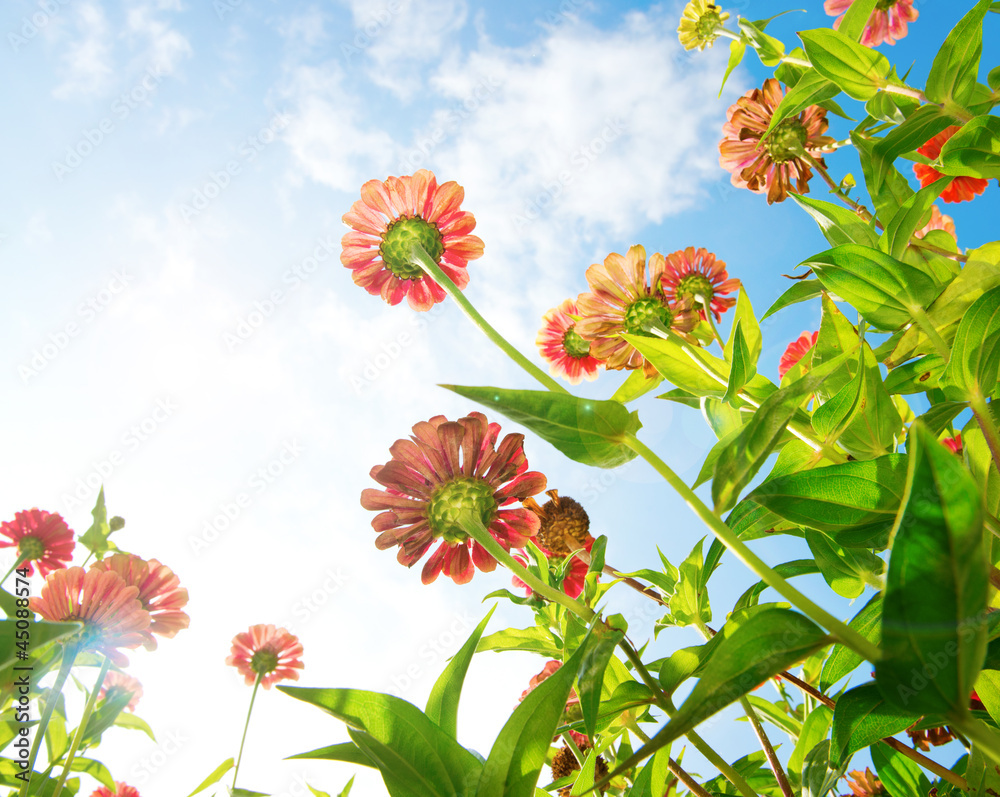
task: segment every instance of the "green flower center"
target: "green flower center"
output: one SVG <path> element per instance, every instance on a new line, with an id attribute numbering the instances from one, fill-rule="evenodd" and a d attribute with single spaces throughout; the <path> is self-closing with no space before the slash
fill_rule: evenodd
<path id="1" fill-rule="evenodd" d="M 885 11 L 893 7 L 898 4 L 899 0 L 877 0 L 875 9 Z"/>
<path id="2" fill-rule="evenodd" d="M 766 147 L 772 161 L 776 163 L 784 163 L 799 157 L 804 150 L 808 137 L 808 132 L 800 120 L 796 118 L 791 118 L 780 122 L 766 143 Z"/>
<path id="3" fill-rule="evenodd" d="M 382 259 L 391 272 L 402 279 L 417 279 L 423 276 L 423 270 L 411 261 L 410 252 L 413 244 L 418 241 L 437 264 L 444 251 L 443 238 L 436 225 L 421 218 L 419 214 L 412 217 L 402 217 L 390 223 L 383 235 L 379 250 Z"/>
<path id="4" fill-rule="evenodd" d="M 582 338 L 579 334 L 575 332 L 575 325 L 571 325 L 567 330 L 563 339 L 563 348 L 573 359 L 581 359 L 590 355 L 590 342 Z"/>
<path id="5" fill-rule="evenodd" d="M 702 274 L 689 274 L 679 280 L 675 293 L 676 299 L 687 298 L 694 299 L 699 296 L 703 297 L 706 301 L 710 302 L 714 294 L 714 288 L 710 280 Z"/>
<path id="6" fill-rule="evenodd" d="M 18 549 L 19 553 L 26 556 L 26 560 L 36 561 L 42 557 L 46 550 L 45 544 L 38 538 L 34 536 L 26 536 L 21 538 L 18 544 Z"/>
<path id="7" fill-rule="evenodd" d="M 469 537 L 459 525 L 459 518 L 466 512 L 470 512 L 479 517 L 488 528 L 493 519 L 498 505 L 494 497 L 494 488 L 481 478 L 459 477 L 437 487 L 430 498 L 427 515 L 434 538 L 441 538 L 450 543 L 464 542 Z"/>
<path id="8" fill-rule="evenodd" d="M 717 38 L 716 31 L 722 24 L 718 10 L 710 10 L 699 17 L 696 27 L 696 33 L 699 38 L 707 43 L 711 43 Z"/>
<path id="9" fill-rule="evenodd" d="M 279 662 L 278 655 L 271 650 L 265 648 L 255 652 L 251 659 L 250 666 L 253 671 L 259 675 L 266 675 L 276 670 Z"/>
<path id="10" fill-rule="evenodd" d="M 625 332 L 629 334 L 652 336 L 644 327 L 655 321 L 660 321 L 667 329 L 671 326 L 673 319 L 673 314 L 670 309 L 664 306 L 659 299 L 652 297 L 647 297 L 634 301 L 626 310 L 624 320 Z"/>

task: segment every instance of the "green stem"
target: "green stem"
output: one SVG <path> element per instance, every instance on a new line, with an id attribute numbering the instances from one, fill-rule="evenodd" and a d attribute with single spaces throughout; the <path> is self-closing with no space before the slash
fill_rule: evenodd
<path id="1" fill-rule="evenodd" d="M 570 392 L 530 361 L 492 327 L 475 309 L 462 292 L 433 260 L 419 242 L 414 242 L 411 251 L 411 263 L 420 268 L 432 278 L 441 288 L 447 292 L 463 311 L 486 336 L 529 374 L 549 390 L 562 393 Z"/>
<path id="2" fill-rule="evenodd" d="M 747 547 L 729 527 L 718 518 L 690 488 L 659 457 L 632 434 L 625 434 L 621 441 L 644 459 L 673 487 L 695 513 L 710 529 L 720 542 L 765 583 L 791 602 L 797 608 L 819 625 L 825 628 L 840 642 L 851 648 L 871 662 L 877 662 L 882 656 L 877 646 L 812 601 L 792 586 Z"/>
<path id="3" fill-rule="evenodd" d="M 1000 434 L 993 414 L 982 393 L 977 390 L 975 395 L 970 396 L 970 406 L 990 449 L 995 465 L 1000 469 Z"/>
<path id="4" fill-rule="evenodd" d="M 977 748 L 996 763 L 1000 765 L 1000 734 L 969 714 L 957 720 L 953 720 L 952 724 L 959 728 L 972 742 Z"/>
<path id="5" fill-rule="evenodd" d="M 248 730 L 254 702 L 263 676 L 263 672 L 259 672 L 256 677 L 241 742 L 234 773 L 232 790 L 236 789 L 236 783 Z"/>
<path id="6" fill-rule="evenodd" d="M 714 319 L 709 301 L 703 295 L 699 294 L 695 298 L 704 310 L 707 321 L 712 331 L 714 338 L 724 353 L 725 343 L 718 330 Z"/>
<path id="7" fill-rule="evenodd" d="M 50 698 L 46 701 L 41 720 L 36 730 L 36 734 L 29 754 L 28 767 L 28 781 L 23 782 L 19 791 L 20 797 L 26 797 L 29 791 L 30 781 L 40 747 L 59 696 L 63 689 L 76 658 L 78 651 L 78 645 L 75 641 L 67 645 L 63 653 L 63 657 L 56 680 L 50 691 Z"/>
<path id="8" fill-rule="evenodd" d="M 596 616 L 593 610 L 540 580 L 521 564 L 497 542 L 478 516 L 470 512 L 462 512 L 457 521 L 461 529 L 478 543 L 499 562 L 509 568 L 515 575 L 535 592 L 552 601 L 561 605 L 588 622 Z"/>
<path id="9" fill-rule="evenodd" d="M 950 349 L 938 332 L 926 314 L 922 307 L 916 306 L 908 306 L 908 310 L 911 316 L 936 349 L 938 353 L 946 362 L 950 359 L 951 353 Z"/>
<path id="10" fill-rule="evenodd" d="M 908 245 L 931 252 L 937 255 L 955 260 L 964 263 L 968 261 L 968 256 L 957 252 L 953 252 L 924 241 L 923 239 L 919 238 L 914 235 Z"/>
<path id="11" fill-rule="evenodd" d="M 782 55 L 780 61 L 783 63 L 806 68 L 812 68 L 812 65 L 810 61 L 787 55 Z"/>
<path id="12" fill-rule="evenodd" d="M 54 791 L 52 797 L 59 797 L 70 770 L 73 762 L 82 740 L 97 701 L 98 694 L 111 664 L 110 659 L 105 655 L 102 666 L 90 694 L 78 727 L 73 739 L 59 779 Z"/>
<path id="13" fill-rule="evenodd" d="M 706 791 L 703 787 L 672 758 L 668 758 L 668 767 L 671 773 L 689 788 L 691 792 L 699 797 L 711 797 L 710 793 Z M 642 731 L 635 719 L 630 716 L 625 721 L 626 727 L 640 739 L 645 743 L 651 741 L 650 737 Z"/>

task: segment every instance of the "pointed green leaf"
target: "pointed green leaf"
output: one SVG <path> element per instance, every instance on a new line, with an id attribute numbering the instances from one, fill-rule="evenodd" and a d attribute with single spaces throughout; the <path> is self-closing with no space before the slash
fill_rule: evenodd
<path id="1" fill-rule="evenodd" d="M 581 663 L 578 678 L 580 706 L 587 735 L 593 738 L 597 729 L 597 721 L 601 708 L 602 689 L 604 685 L 605 674 L 616 647 L 624 637 L 625 631 L 599 622 L 594 628 L 590 645 Z"/>
<path id="2" fill-rule="evenodd" d="M 901 753 L 882 743 L 872 747 L 871 754 L 879 779 L 891 797 L 924 797 L 931 792 L 931 785 L 919 766 Z"/>
<path id="3" fill-rule="evenodd" d="M 982 295 L 972 306 L 960 322 L 954 339 L 951 357 L 942 382 L 946 397 L 958 401 L 971 400 L 977 397 L 990 397 L 997 392 L 998 372 L 1000 368 L 1000 286 Z"/>
<path id="4" fill-rule="evenodd" d="M 819 569 L 814 559 L 804 559 L 782 563 L 772 568 L 777 574 L 786 579 L 798 576 L 818 573 Z M 734 605 L 734 611 L 744 608 L 757 605 L 761 594 L 769 587 L 765 582 L 759 581 L 741 595 Z"/>
<path id="5" fill-rule="evenodd" d="M 807 531 L 805 537 L 816 563 L 824 579 L 834 592 L 841 596 L 852 600 L 861 595 L 868 583 L 876 584 L 884 566 L 883 561 L 867 550 L 845 548 L 839 545 L 822 532 Z"/>
<path id="6" fill-rule="evenodd" d="M 878 236 L 869 224 L 864 221 L 853 212 L 839 205 L 810 197 L 791 194 L 792 198 L 815 220 L 824 236 L 832 246 L 853 243 L 873 248 L 877 246 Z M 773 311 L 769 310 L 768 315 Z"/>
<path id="7" fill-rule="evenodd" d="M 829 740 L 824 740 L 817 745 L 804 757 L 802 773 L 802 797 L 823 797 L 831 791 L 839 779 L 843 777 L 847 764 L 836 768 L 831 758 L 831 745 Z"/>
<path id="8" fill-rule="evenodd" d="M 686 559 L 679 567 L 679 578 L 674 592 L 669 601 L 669 606 L 673 620 L 679 626 L 710 622 L 712 618 L 707 591 L 704 587 L 704 565 L 702 548 L 704 539 L 698 541 Z"/>
<path id="9" fill-rule="evenodd" d="M 774 302 L 761 318 L 761 322 L 785 307 L 814 298 L 822 293 L 822 284 L 816 279 L 795 282 Z"/>
<path id="10" fill-rule="evenodd" d="M 838 30 L 847 37 L 855 41 L 860 41 L 868 20 L 876 7 L 878 0 L 854 0 L 842 19 Z"/>
<path id="11" fill-rule="evenodd" d="M 963 106 L 971 97 L 975 87 L 982 50 L 982 24 L 992 0 L 980 0 L 959 22 L 949 34 L 933 61 L 926 83 L 925 94 L 930 101 L 940 103 L 953 102 Z"/>
<path id="12" fill-rule="evenodd" d="M 722 84 L 720 87 L 719 96 L 720 98 L 726 83 L 733 70 L 741 63 L 746 51 L 746 44 L 740 39 L 735 39 L 730 41 L 730 54 L 726 70 L 723 77 Z"/>
<path id="13" fill-rule="evenodd" d="M 425 711 L 427 717 L 453 738 L 457 738 L 457 718 L 459 701 L 464 680 L 470 663 L 484 630 L 496 608 L 496 603 L 476 628 L 436 681 L 430 693 Z"/>
<path id="14" fill-rule="evenodd" d="M 562 653 L 562 646 L 556 643 L 550 632 L 536 625 L 525 629 L 518 629 L 514 628 L 501 630 L 481 639 L 476 652 L 492 650 L 499 652 L 517 650 L 534 652 L 550 658 L 560 657 Z"/>
<path id="15" fill-rule="evenodd" d="M 806 52 L 817 72 L 837 85 L 852 98 L 864 101 L 875 95 L 879 88 L 885 85 L 891 66 L 884 55 L 853 40 L 842 32 L 829 29 L 817 29 L 799 33 Z"/>
<path id="16" fill-rule="evenodd" d="M 887 392 L 891 394 L 911 394 L 920 393 L 938 387 L 940 378 L 944 373 L 946 364 L 938 354 L 931 354 L 892 369 L 886 378 L 884 385 Z"/>
<path id="17" fill-rule="evenodd" d="M 823 665 L 820 678 L 820 690 L 826 692 L 842 678 L 854 671 L 865 660 L 852 649 L 845 645 L 838 643 L 833 648 Z M 862 608 L 848 624 L 865 638 L 877 645 L 881 638 L 881 617 L 882 605 L 881 594 L 877 594 Z"/>
<path id="18" fill-rule="evenodd" d="M 655 389 L 662 382 L 662 378 L 658 373 L 652 377 L 646 377 L 642 368 L 633 370 L 612 396 L 611 400 L 626 404 Z"/>
<path id="19" fill-rule="evenodd" d="M 755 367 L 763 348 L 763 340 L 761 330 L 751 303 L 745 289 L 741 287 L 739 293 L 732 320 L 733 326 L 729 339 L 724 348 L 724 355 L 727 361 L 732 362 L 736 331 L 740 327 L 749 356 L 749 359 Z"/>
<path id="20" fill-rule="evenodd" d="M 229 758 L 217 767 L 209 776 L 187 796 L 190 797 L 204 790 L 218 782 L 228 771 L 234 767 L 235 763 L 235 758 Z"/>
<path id="21" fill-rule="evenodd" d="M 985 179 L 1000 179 L 1000 118 L 993 116 L 980 116 L 967 123 L 945 143 L 940 154 L 941 170 L 944 174 Z"/>
<path id="22" fill-rule="evenodd" d="M 722 400 L 728 403 L 734 402 L 738 398 L 739 392 L 756 374 L 756 363 L 752 355 L 742 331 L 742 321 L 738 321 L 734 329 L 733 344 L 731 354 L 731 369 L 729 383 Z"/>
<path id="23" fill-rule="evenodd" d="M 784 44 L 779 40 L 763 32 L 761 22 L 756 23 L 741 17 L 738 21 L 739 26 L 746 40 L 756 51 L 764 66 L 777 66 L 785 52 Z"/>
<path id="24" fill-rule="evenodd" d="M 908 179 L 901 174 L 894 166 L 894 158 L 889 158 L 879 146 L 883 141 L 867 138 L 853 130 L 849 136 L 858 153 L 867 189 L 875 206 L 876 216 L 881 219 L 891 219 L 902 205 L 914 192 Z M 900 129 L 907 125 L 924 110 L 924 106 L 914 112 L 910 118 L 896 129 Z"/>
<path id="25" fill-rule="evenodd" d="M 103 486 L 102 485 L 94 509 L 92 510 L 93 522 L 87 531 L 79 537 L 79 542 L 94 554 L 100 560 L 108 550 L 116 550 L 116 546 L 108 539 L 112 531 L 108 521 Z"/>
<path id="26" fill-rule="evenodd" d="M 881 739 L 901 732 L 919 719 L 919 715 L 887 703 L 874 682 L 869 682 L 846 692 L 838 698 L 834 712 L 831 739 L 831 753 L 837 762 L 846 763 L 855 752 L 875 744 Z"/>
<path id="27" fill-rule="evenodd" d="M 397 743 L 387 745 L 367 732 L 348 726 L 348 735 L 363 753 L 375 763 L 381 774 L 386 788 L 391 797 L 451 797 L 456 794 L 466 794 L 474 788 L 478 773 L 472 770 L 459 777 L 456 782 L 431 765 L 423 766 L 420 761 L 416 761 Z"/>
<path id="28" fill-rule="evenodd" d="M 942 178 L 921 189 L 906 201 L 887 226 L 879 242 L 880 250 L 897 259 L 902 258 L 915 232 L 926 224 L 930 217 L 931 209 L 941 192 L 951 183 L 951 179 Z"/>
<path id="29" fill-rule="evenodd" d="M 352 742 L 332 745 L 287 757 L 288 760 L 295 759 L 317 759 L 339 761 L 372 768 L 376 768 L 376 764 Z"/>
<path id="30" fill-rule="evenodd" d="M 968 710 L 968 700 L 984 657 L 986 643 L 985 620 L 988 585 L 988 565 L 983 544 L 983 522 L 981 502 L 975 483 L 961 462 L 919 423 L 910 427 L 909 465 L 905 495 L 893 532 L 883 610 L 881 647 L 885 657 L 876 664 L 876 682 L 886 700 L 913 713 L 964 715 Z"/>
<path id="31" fill-rule="evenodd" d="M 788 770 L 792 772 L 801 772 L 805 756 L 815 747 L 826 739 L 833 717 L 833 712 L 823 704 L 812 709 L 802 724 L 802 728 L 788 762 Z"/>
<path id="32" fill-rule="evenodd" d="M 637 414 L 629 411 L 616 401 L 600 401 L 546 391 L 509 390 L 500 388 L 441 385 L 456 393 L 500 412 L 513 421 L 530 429 L 570 458 L 581 463 L 606 468 L 614 468 L 635 458 L 636 454 L 622 442 L 629 435 L 638 431 L 642 427 Z"/>
<path id="33" fill-rule="evenodd" d="M 783 120 L 796 115 L 806 108 L 837 96 L 840 92 L 840 88 L 816 70 L 807 70 L 800 80 L 787 92 L 773 112 L 771 120 L 762 138 L 767 138 Z"/>
<path id="34" fill-rule="evenodd" d="M 623 334 L 622 337 L 637 349 L 656 369 L 665 379 L 679 388 L 697 396 L 712 396 L 720 398 L 725 394 L 729 379 L 730 366 L 727 362 L 712 355 L 706 351 L 683 340 L 671 332 L 666 338 L 660 338 Z"/>

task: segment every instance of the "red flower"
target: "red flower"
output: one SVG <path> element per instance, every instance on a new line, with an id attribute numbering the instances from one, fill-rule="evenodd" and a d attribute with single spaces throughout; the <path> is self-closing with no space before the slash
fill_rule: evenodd
<path id="1" fill-rule="evenodd" d="M 588 381 L 595 380 L 602 362 L 591 354 L 592 344 L 580 336 L 575 329 L 576 321 L 573 317 L 579 314 L 576 301 L 567 298 L 561 305 L 546 312 L 543 318 L 543 326 L 539 332 L 536 341 L 543 357 L 550 365 L 550 373 L 555 377 L 562 376 L 575 386 L 585 377 Z"/>
<path id="2" fill-rule="evenodd" d="M 940 441 L 955 454 L 961 454 L 963 450 L 963 446 L 960 434 L 957 434 L 953 437 L 949 437 Z"/>
<path id="3" fill-rule="evenodd" d="M 115 782 L 116 791 L 112 791 L 105 786 L 101 786 L 90 795 L 90 797 L 140 797 L 139 792 L 133 787 L 122 782 Z"/>
<path id="4" fill-rule="evenodd" d="M 305 666 L 298 657 L 302 655 L 303 648 L 297 637 L 283 628 L 278 628 L 270 624 L 252 625 L 247 632 L 238 633 L 233 639 L 230 656 L 226 660 L 226 664 L 234 666 L 244 676 L 246 685 L 253 685 L 259 677 L 261 685 L 268 690 L 272 684 L 282 680 L 299 680 L 299 671 Z"/>
<path id="5" fill-rule="evenodd" d="M 74 536 L 61 515 L 35 508 L 15 513 L 15 520 L 0 523 L 0 533 L 9 541 L 0 541 L 0 548 L 17 546 L 19 555 L 28 554 L 23 566 L 27 567 L 29 575 L 34 572 L 32 562 L 37 566 L 39 574 L 44 577 L 54 570 L 65 568 L 71 560 L 75 545 Z"/>
<path id="6" fill-rule="evenodd" d="M 984 179 L 963 176 L 954 178 L 948 187 L 941 193 L 939 198 L 945 203 L 953 203 L 971 200 L 985 191 L 988 181 Z M 939 156 L 943 146 L 961 127 L 952 125 L 938 134 L 917 149 L 918 153 L 932 160 L 936 160 Z M 945 176 L 928 164 L 916 163 L 912 167 L 923 188 Z"/>
<path id="7" fill-rule="evenodd" d="M 805 331 L 796 340 L 789 344 L 781 358 L 779 364 L 779 378 L 783 378 L 787 372 L 793 368 L 812 348 L 815 344 L 818 337 L 818 331 L 810 333 Z"/>
<path id="8" fill-rule="evenodd" d="M 356 284 L 395 306 L 405 297 L 412 309 L 424 311 L 447 296 L 446 292 L 419 267 L 411 262 L 409 254 L 413 242 L 418 241 L 430 256 L 460 289 L 468 284 L 467 263 L 482 256 L 485 245 L 479 237 L 470 234 L 476 224 L 474 216 L 460 207 L 465 192 L 454 180 L 438 186 L 435 176 L 427 170 L 419 170 L 413 176 L 388 177 L 386 181 L 370 180 L 362 186 L 360 198 L 342 220 L 353 229 L 343 237 L 341 262 L 353 271 L 352 277 Z"/>
<path id="9" fill-rule="evenodd" d="M 134 711 L 143 693 L 141 683 L 136 679 L 123 672 L 113 670 L 107 673 L 99 693 L 99 699 L 106 700 L 118 694 L 126 692 L 130 694 L 131 698 L 127 705 L 125 710 Z"/>
<path id="10" fill-rule="evenodd" d="M 127 585 L 117 573 L 93 569 L 86 571 L 79 566 L 52 572 L 46 579 L 39 597 L 29 599 L 29 607 L 46 620 L 54 622 L 83 622 L 80 640 L 81 650 L 93 650 L 103 652 L 118 666 L 126 666 L 129 660 L 116 649 L 121 648 L 134 649 L 146 641 L 150 618 L 137 597 L 139 588 Z"/>
<path id="11" fill-rule="evenodd" d="M 735 298 L 721 298 L 726 294 L 739 290 L 741 284 L 739 279 L 729 279 L 724 262 L 716 259 L 715 255 L 702 248 L 688 247 L 666 256 L 666 265 L 660 282 L 669 301 L 674 302 L 687 298 L 694 307 L 698 307 L 701 317 L 707 321 L 707 316 L 697 297 L 702 297 L 710 306 L 717 320 L 721 320 L 721 314 L 737 303 Z"/>
<path id="12" fill-rule="evenodd" d="M 410 568 L 440 539 L 440 544 L 425 563 L 421 577 L 424 584 L 432 583 L 442 571 L 458 585 L 470 582 L 476 567 L 487 573 L 495 569 L 496 559 L 462 530 L 458 519 L 465 511 L 476 514 L 501 546 L 508 550 L 521 546 L 539 530 L 539 519 L 526 508 L 501 508 L 540 492 L 547 484 L 544 474 L 527 471 L 528 463 L 523 452 L 523 434 L 508 434 L 495 449 L 500 425 L 488 422 L 483 414 L 475 412 L 452 423 L 441 415 L 415 425 L 410 439 L 397 440 L 390 448 L 393 458 L 384 465 L 372 467 L 371 476 L 387 490 L 364 489 L 360 502 L 366 510 L 384 510 L 371 523 L 379 534 L 375 545 L 382 550 L 398 546 L 397 560 Z"/>
<path id="13" fill-rule="evenodd" d="M 136 586 L 139 590 L 138 597 L 144 608 L 150 613 L 152 621 L 147 633 L 146 650 L 155 650 L 157 645 L 152 632 L 171 639 L 180 630 L 187 628 L 190 622 L 189 616 L 181 610 L 188 602 L 188 591 L 179 587 L 179 579 L 170 569 L 155 559 L 145 561 L 136 555 L 119 553 L 93 564 L 92 569 L 104 571 L 108 570 L 118 573 L 127 584 Z"/>
<path id="14" fill-rule="evenodd" d="M 908 34 L 908 23 L 918 19 L 918 11 L 913 8 L 914 0 L 879 0 L 864 29 L 860 43 L 867 47 L 876 47 L 884 42 L 893 45 Z M 838 29 L 847 11 L 855 0 L 825 0 L 824 9 L 829 16 L 841 15 L 834 22 L 833 29 Z"/>

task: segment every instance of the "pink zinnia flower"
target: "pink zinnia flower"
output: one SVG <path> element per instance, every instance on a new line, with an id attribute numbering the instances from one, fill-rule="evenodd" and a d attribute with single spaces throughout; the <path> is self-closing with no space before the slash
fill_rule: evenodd
<path id="1" fill-rule="evenodd" d="M 151 624 L 147 633 L 146 650 L 155 650 L 157 646 L 153 633 L 169 638 L 174 637 L 178 631 L 187 628 L 190 622 L 189 616 L 181 610 L 188 602 L 188 590 L 179 587 L 179 579 L 171 570 L 155 559 L 146 561 L 136 555 L 119 553 L 92 564 L 92 569 L 116 572 L 128 584 L 138 587 L 138 598 L 151 617 Z"/>
<path id="2" fill-rule="evenodd" d="M 779 364 L 779 378 L 784 378 L 785 374 L 790 370 L 809 352 L 815 344 L 818 337 L 818 331 L 811 332 L 804 332 L 796 340 L 789 344 L 781 358 Z"/>
<path id="3" fill-rule="evenodd" d="M 761 89 L 752 89 L 727 110 L 727 121 L 723 127 L 724 138 L 720 143 L 720 165 L 731 173 L 731 184 L 759 193 L 766 193 L 768 204 L 784 201 L 789 193 L 808 194 L 808 182 L 812 175 L 811 166 L 802 156 L 806 152 L 823 166 L 822 149 L 834 141 L 823 134 L 828 126 L 825 109 L 815 105 L 810 106 L 796 116 L 782 120 L 763 144 L 761 139 L 785 93 L 777 79 L 768 78 Z"/>
<path id="4" fill-rule="evenodd" d="M 607 369 L 634 369 L 642 367 L 647 378 L 656 374 L 655 369 L 634 347 L 621 337 L 619 333 L 652 336 L 643 326 L 653 321 L 680 332 L 691 331 L 698 321 L 687 298 L 672 304 L 661 283 L 665 270 L 665 258 L 659 252 L 651 256 L 647 269 L 645 249 L 638 244 L 630 248 L 625 256 L 615 253 L 608 254 L 603 264 L 592 264 L 585 274 L 592 292 L 580 294 L 577 303 L 582 319 L 576 323 L 576 330 L 582 338 L 591 342 L 591 354 L 603 361 Z"/>
<path id="5" fill-rule="evenodd" d="M 468 284 L 467 262 L 483 256 L 484 242 L 470 233 L 476 226 L 474 215 L 460 208 L 465 190 L 453 180 L 438 186 L 435 176 L 427 170 L 419 170 L 413 176 L 388 177 L 386 181 L 370 180 L 362 186 L 361 197 L 343 217 L 343 221 L 353 229 L 343 237 L 341 262 L 352 271 L 353 281 L 373 295 L 379 295 L 391 305 L 396 305 L 405 297 L 413 310 L 425 311 L 446 297 L 445 291 L 419 267 L 410 261 L 410 248 L 416 240 L 459 289 Z"/>
<path id="6" fill-rule="evenodd" d="M 115 782 L 116 791 L 112 791 L 105 786 L 101 786 L 90 795 L 90 797 L 140 797 L 139 792 L 133 787 L 122 782 Z"/>
<path id="7" fill-rule="evenodd" d="M 984 192 L 989 180 L 963 176 L 954 178 L 947 188 L 941 193 L 939 198 L 945 203 L 954 203 L 971 200 Z M 932 160 L 936 160 L 940 155 L 943 146 L 961 127 L 953 125 L 938 134 L 917 149 L 918 153 Z M 930 165 L 919 163 L 914 163 L 913 167 L 915 175 L 923 188 L 944 176 Z"/>
<path id="8" fill-rule="evenodd" d="M 117 573 L 92 569 L 86 572 L 81 566 L 50 572 L 42 588 L 40 597 L 28 599 L 30 608 L 46 620 L 54 622 L 80 622 L 84 625 L 79 640 L 81 650 L 95 650 L 106 654 L 117 666 L 126 666 L 129 660 L 116 649 L 121 648 L 134 649 L 145 642 L 151 618 L 138 599 L 138 587 L 128 585 Z"/>
<path id="9" fill-rule="evenodd" d="M 923 238 L 932 230 L 942 230 L 948 233 L 957 241 L 956 229 L 953 218 L 941 213 L 937 205 L 932 205 L 931 218 L 927 224 L 915 233 L 916 237 Z"/>
<path id="10" fill-rule="evenodd" d="M 37 566 L 39 574 L 44 577 L 54 570 L 65 568 L 71 560 L 75 545 L 74 536 L 61 515 L 35 508 L 15 513 L 15 520 L 0 523 L 0 534 L 8 539 L 0 542 L 0 548 L 17 546 L 18 555 L 28 554 L 22 565 L 27 568 L 29 575 L 34 573 L 32 563 Z"/>
<path id="11" fill-rule="evenodd" d="M 707 316 L 704 309 L 696 299 L 700 296 L 708 302 L 717 320 L 721 320 L 721 315 L 736 303 L 736 298 L 723 298 L 724 295 L 739 290 L 741 284 L 740 280 L 728 277 L 725 263 L 703 248 L 688 247 L 666 256 L 666 265 L 661 281 L 666 296 L 672 302 L 687 298 L 693 306 L 698 307 L 700 316 L 707 321 Z"/>
<path id="12" fill-rule="evenodd" d="M 942 444 L 944 445 L 955 454 L 962 454 L 963 446 L 960 434 L 957 434 L 953 437 L 949 437 L 941 440 Z"/>
<path id="13" fill-rule="evenodd" d="M 576 301 L 567 298 L 561 305 L 546 312 L 543 318 L 543 325 L 538 334 L 536 341 L 543 358 L 550 364 L 550 373 L 556 377 L 562 376 L 575 386 L 583 378 L 592 381 L 597 378 L 598 370 L 603 363 L 591 354 L 591 343 L 583 339 L 575 330 L 576 322 L 574 317 L 579 315 Z"/>
<path id="14" fill-rule="evenodd" d="M 918 11 L 913 8 L 914 0 L 879 0 L 864 29 L 860 42 L 863 46 L 874 47 L 884 42 L 893 45 L 900 39 L 907 35 L 909 22 L 915 21 L 918 17 Z M 844 17 L 854 0 L 825 0 L 824 9 L 829 16 L 838 16 L 833 25 L 834 30 L 838 29 Z"/>
<path id="15" fill-rule="evenodd" d="M 397 560 L 410 568 L 440 539 L 440 544 L 425 563 L 421 576 L 424 585 L 433 582 L 442 571 L 457 584 L 469 583 L 477 567 L 485 573 L 496 569 L 496 559 L 462 530 L 459 520 L 464 511 L 474 513 L 505 550 L 520 547 L 539 530 L 539 518 L 526 508 L 501 508 L 542 491 L 547 483 L 544 474 L 530 471 L 523 450 L 523 434 L 509 434 L 495 447 L 501 426 L 488 422 L 483 414 L 475 411 L 453 423 L 440 415 L 414 425 L 411 438 L 398 440 L 389 448 L 393 457 L 387 464 L 373 467 L 370 475 L 387 490 L 364 489 L 360 504 L 367 510 L 384 510 L 371 523 L 377 532 L 376 547 L 384 550 L 398 545 Z"/>
<path id="16" fill-rule="evenodd" d="M 107 673 L 99 693 L 99 699 L 109 700 L 117 694 L 126 693 L 130 694 L 131 698 L 125 708 L 133 713 L 143 693 L 141 682 L 125 673 L 114 670 Z"/>
<path id="17" fill-rule="evenodd" d="M 299 670 L 305 666 L 299 658 L 303 653 L 303 648 L 297 637 L 283 628 L 278 628 L 270 624 L 252 625 L 247 632 L 238 633 L 233 639 L 230 656 L 226 660 L 226 664 L 234 666 L 244 676 L 246 685 L 253 685 L 259 677 L 261 685 L 269 690 L 271 685 L 282 680 L 299 680 Z"/>

